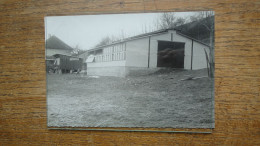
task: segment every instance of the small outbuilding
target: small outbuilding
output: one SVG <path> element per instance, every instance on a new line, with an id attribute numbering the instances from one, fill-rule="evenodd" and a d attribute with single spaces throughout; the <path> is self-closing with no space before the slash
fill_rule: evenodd
<path id="1" fill-rule="evenodd" d="M 71 54 L 73 50 L 73 48 L 68 45 L 61 40 L 57 37 L 54 35 L 51 36 L 47 39 L 45 44 L 46 50 L 45 55 L 46 53 L 46 57 L 52 56 L 56 54 L 67 55 L 67 56 L 71 56 Z"/>
<path id="2" fill-rule="evenodd" d="M 210 53 L 210 47 L 206 44 L 199 41 L 183 34 L 173 29 L 165 29 L 157 31 L 136 36 L 125 39 L 121 41 L 115 42 L 108 45 L 100 46 L 92 49 L 87 52 L 89 56 L 86 61 L 87 61 L 87 71 L 88 75 L 111 76 L 124 77 L 131 74 L 135 72 L 144 71 L 153 71 L 159 68 L 180 68 L 188 70 L 194 70 L 207 68 L 208 64 L 207 57 Z"/>

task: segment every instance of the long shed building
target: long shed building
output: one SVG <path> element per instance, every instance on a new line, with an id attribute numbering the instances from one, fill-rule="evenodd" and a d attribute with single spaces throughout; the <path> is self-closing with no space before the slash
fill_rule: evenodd
<path id="1" fill-rule="evenodd" d="M 108 45 L 96 47 L 88 51 L 87 66 L 87 71 L 88 75 L 109 76 L 125 77 L 133 72 L 139 71 L 150 70 L 155 70 L 159 68 L 181 68 L 189 70 L 195 70 L 200 69 L 207 68 L 207 63 L 206 52 L 209 56 L 209 46 L 199 41 L 185 35 L 173 29 L 165 29 L 128 38 L 118 42 L 112 43 Z"/>

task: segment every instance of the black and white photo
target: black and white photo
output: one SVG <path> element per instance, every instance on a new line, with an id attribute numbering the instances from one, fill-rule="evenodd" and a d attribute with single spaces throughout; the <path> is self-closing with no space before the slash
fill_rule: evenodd
<path id="1" fill-rule="evenodd" d="M 214 41 L 214 11 L 199 11 L 197 12 L 178 12 L 144 13 L 110 14 L 63 16 L 45 16 L 45 50 L 47 89 L 47 103 L 48 127 L 119 127 L 162 128 L 215 128 L 214 111 Z"/>

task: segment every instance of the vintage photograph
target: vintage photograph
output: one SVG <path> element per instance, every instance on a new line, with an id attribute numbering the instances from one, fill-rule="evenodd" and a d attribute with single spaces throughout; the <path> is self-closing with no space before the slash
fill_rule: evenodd
<path id="1" fill-rule="evenodd" d="M 215 128 L 214 111 L 214 70 L 215 66 L 214 51 L 214 11 L 197 11 L 195 12 L 178 12 L 144 13 L 110 14 L 63 16 L 45 16 L 45 48 L 47 95 L 47 120 L 48 127 L 106 127 L 167 128 Z"/>

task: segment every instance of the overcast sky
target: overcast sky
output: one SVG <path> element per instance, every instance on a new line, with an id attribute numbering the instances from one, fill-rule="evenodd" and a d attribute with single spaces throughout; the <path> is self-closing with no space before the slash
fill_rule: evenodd
<path id="1" fill-rule="evenodd" d="M 94 15 L 89 15 L 67 16 L 51 16 L 45 17 L 45 35 L 46 40 L 50 35 L 55 35 L 63 41 L 70 46 L 74 48 L 78 45 L 79 49 L 86 50 L 93 48 L 103 37 L 110 36 L 114 36 L 116 37 L 122 35 L 123 32 L 125 36 L 132 36 L 143 33 L 145 28 L 148 29 L 154 25 L 156 20 L 162 13 L 136 13 L 134 14 L 116 14 Z M 176 12 L 174 16 L 179 17 L 187 18 L 190 16 L 196 14 L 193 12 Z"/>

